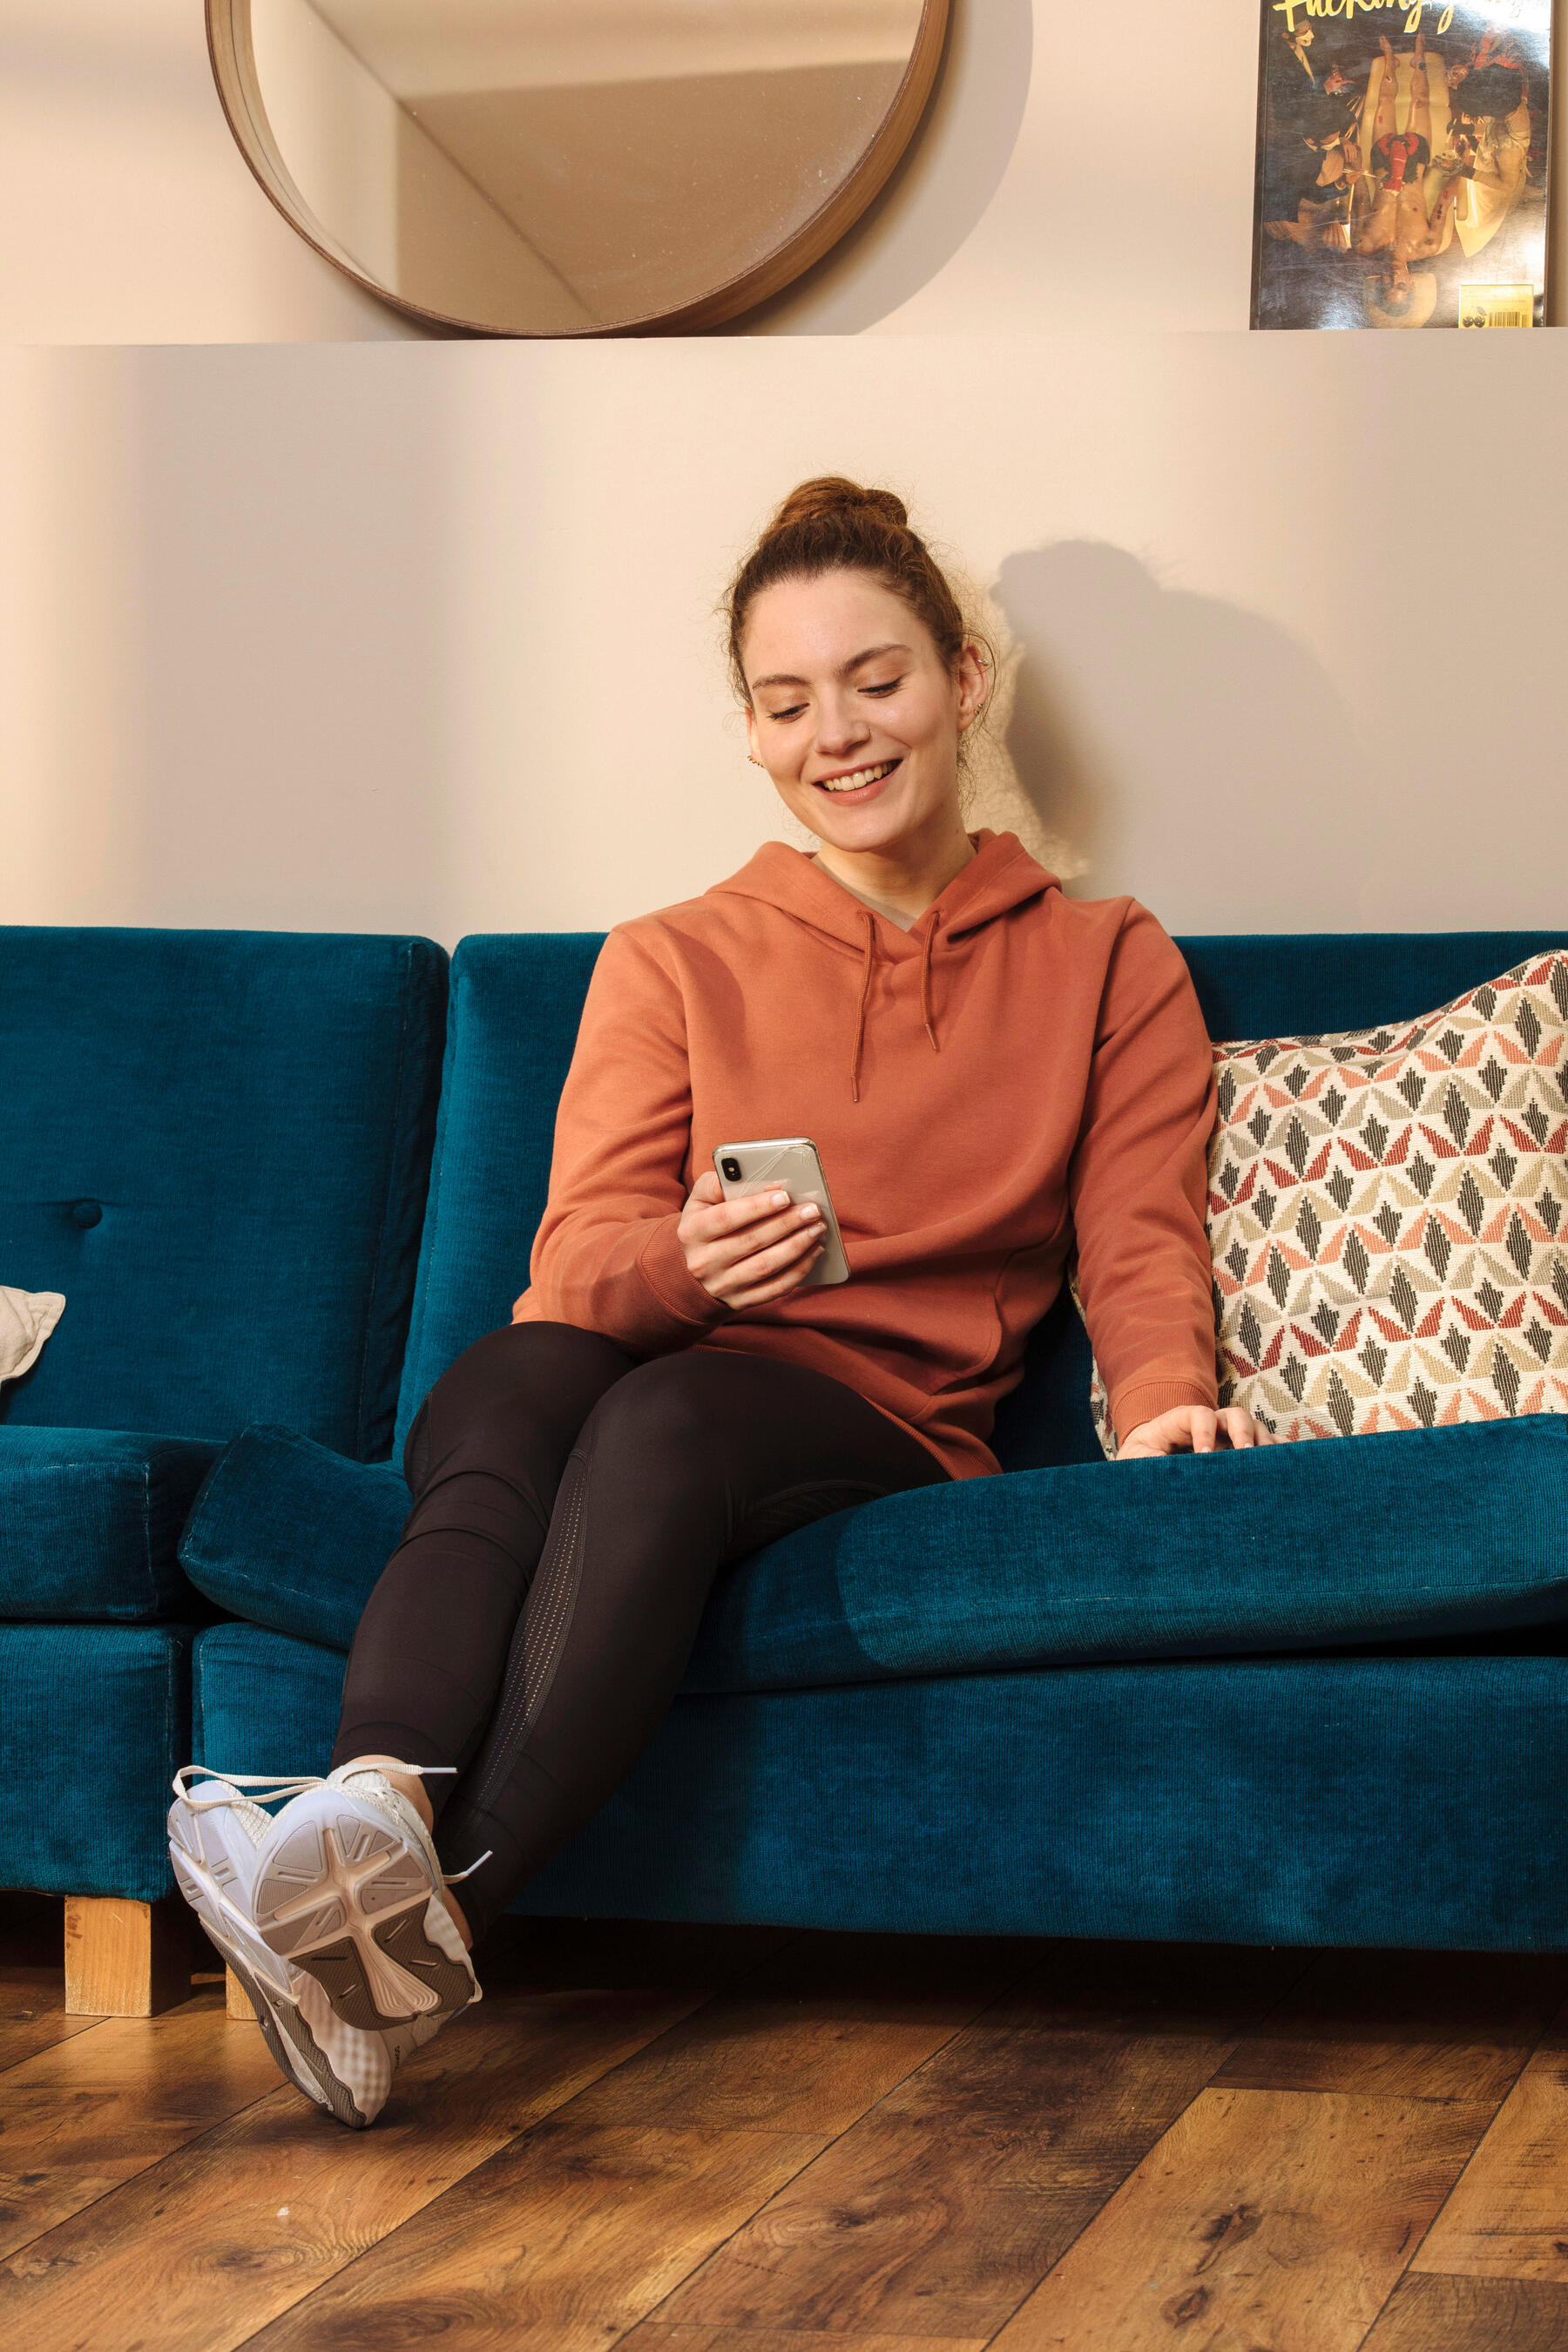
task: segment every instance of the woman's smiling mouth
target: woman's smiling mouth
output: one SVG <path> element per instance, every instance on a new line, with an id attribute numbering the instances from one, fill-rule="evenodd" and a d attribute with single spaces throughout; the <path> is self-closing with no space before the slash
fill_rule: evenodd
<path id="1" fill-rule="evenodd" d="M 818 780 L 815 788 L 837 797 L 851 797 L 867 796 L 900 764 L 900 760 L 896 758 L 847 772 L 834 777 Z"/>

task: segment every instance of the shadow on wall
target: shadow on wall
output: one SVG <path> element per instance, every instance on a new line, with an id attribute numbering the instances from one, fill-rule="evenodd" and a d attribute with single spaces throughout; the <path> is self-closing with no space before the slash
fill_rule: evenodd
<path id="1" fill-rule="evenodd" d="M 991 594 L 1014 643 L 1006 703 L 999 714 L 1018 793 L 1078 897 L 1132 894 L 1152 904 L 1169 928 L 1191 931 L 1359 928 L 1370 834 L 1376 826 L 1350 712 L 1329 672 L 1299 641 L 1268 619 L 1215 598 L 1163 585 L 1139 558 L 1108 543 L 1068 541 L 1009 556 Z"/>
<path id="2" fill-rule="evenodd" d="M 1012 156 L 1024 117 L 1032 70 L 1034 0 L 952 0 L 950 25 L 936 85 L 920 127 L 887 184 L 859 220 L 816 267 L 769 302 L 758 306 L 720 331 L 740 334 L 783 331 L 851 335 L 875 326 L 918 293 L 963 247 L 992 203 Z"/>

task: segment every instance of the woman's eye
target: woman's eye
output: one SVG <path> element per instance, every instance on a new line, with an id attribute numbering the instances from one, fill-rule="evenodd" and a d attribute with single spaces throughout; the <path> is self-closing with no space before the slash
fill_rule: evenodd
<path id="1" fill-rule="evenodd" d="M 767 714 L 770 719 L 776 723 L 787 722 L 802 715 L 805 705 L 796 705 L 782 709 L 771 711 Z"/>
<path id="2" fill-rule="evenodd" d="M 904 682 L 901 677 L 896 678 L 868 686 L 863 689 L 866 693 L 881 697 L 890 695 Z"/>

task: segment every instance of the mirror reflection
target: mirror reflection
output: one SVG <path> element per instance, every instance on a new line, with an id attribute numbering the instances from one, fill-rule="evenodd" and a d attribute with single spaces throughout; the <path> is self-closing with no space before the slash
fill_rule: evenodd
<path id="1" fill-rule="evenodd" d="M 326 245 L 388 294 L 446 318 L 519 334 L 577 333 L 668 318 L 755 271 L 830 205 L 883 132 L 932 10 L 924 0 L 229 0 L 237 52 L 247 29 L 255 72 L 247 97 Z"/>

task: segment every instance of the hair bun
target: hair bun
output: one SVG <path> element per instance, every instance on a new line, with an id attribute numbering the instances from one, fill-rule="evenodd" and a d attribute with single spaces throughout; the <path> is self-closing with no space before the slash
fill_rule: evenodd
<path id="1" fill-rule="evenodd" d="M 903 501 L 890 490 L 865 487 L 841 477 L 823 477 L 802 482 L 785 498 L 772 520 L 764 536 L 821 519 L 851 515 L 876 516 L 883 522 L 902 529 L 908 529 L 908 512 Z"/>

